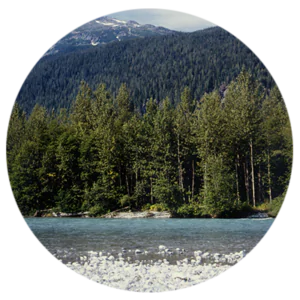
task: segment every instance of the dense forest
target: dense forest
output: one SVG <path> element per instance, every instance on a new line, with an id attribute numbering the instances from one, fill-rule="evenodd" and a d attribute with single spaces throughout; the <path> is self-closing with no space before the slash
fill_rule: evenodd
<path id="1" fill-rule="evenodd" d="M 69 111 L 64 108 L 52 110 L 37 104 L 29 115 L 16 102 L 11 116 L 7 140 L 7 158 L 9 175 L 13 192 L 23 215 L 32 215 L 36 210 L 52 209 L 65 212 L 89 211 L 91 215 L 100 215 L 127 206 L 133 209 L 168 209 L 174 216 L 189 217 L 231 217 L 258 205 L 280 206 L 289 182 L 292 160 L 292 137 L 288 115 L 281 95 L 276 85 L 270 90 L 244 69 L 235 79 L 196 100 L 195 93 L 199 89 L 192 84 L 194 92 L 187 87 L 181 90 L 180 101 L 167 97 L 160 100 L 150 97 L 142 111 L 125 84 L 121 84 L 115 96 L 103 83 L 92 89 L 85 81 L 81 82 L 77 96 Z M 161 69 L 157 76 L 170 76 Z M 200 80 L 199 91 L 207 83 Z M 219 84 L 224 80 L 221 71 Z"/>
<path id="2" fill-rule="evenodd" d="M 267 89 L 271 89 L 275 84 L 272 78 L 264 66 L 251 50 L 228 32 L 218 27 L 215 27 L 191 33 L 178 33 L 170 35 L 141 38 L 134 40 L 110 43 L 105 46 L 77 52 L 43 57 L 32 70 L 23 85 L 18 96 L 17 101 L 27 113 L 31 113 L 35 104 L 40 104 L 48 110 L 64 108 L 69 109 L 78 92 L 81 80 L 85 80 L 94 91 L 100 82 L 106 84 L 108 90 L 112 91 L 112 96 L 116 97 L 118 90 L 122 83 L 126 83 L 129 91 L 131 100 L 138 109 L 143 113 L 148 98 L 152 98 L 161 101 L 167 97 L 175 104 L 179 103 L 181 93 L 185 86 L 189 87 L 193 98 L 199 99 L 205 94 L 219 88 L 221 84 L 229 85 L 230 81 L 236 78 L 244 66 L 246 70 L 252 73 Z"/>

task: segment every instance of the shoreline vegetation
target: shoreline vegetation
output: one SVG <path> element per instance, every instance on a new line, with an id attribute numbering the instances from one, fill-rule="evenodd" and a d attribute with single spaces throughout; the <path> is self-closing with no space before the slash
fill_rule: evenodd
<path id="1" fill-rule="evenodd" d="M 149 216 L 155 212 L 169 212 L 172 217 L 191 218 L 229 218 L 246 217 L 258 211 L 267 211 L 270 216 L 276 216 L 282 204 L 290 178 L 292 159 L 292 135 L 288 115 L 280 92 L 276 86 L 269 91 L 244 69 L 232 82 L 204 96 L 199 100 L 193 99 L 188 86 L 182 91 L 180 103 L 176 103 L 168 97 L 160 101 L 148 99 L 141 112 L 135 105 L 126 86 L 122 84 L 117 95 L 112 95 L 102 83 L 93 91 L 85 82 L 81 83 L 80 90 L 70 110 L 47 111 L 45 107 L 36 105 L 28 117 L 16 102 L 11 116 L 7 139 L 7 160 L 9 177 L 14 195 L 23 216 L 32 216 L 37 212 L 51 210 L 75 215 L 86 211 L 92 217 L 102 216 L 127 207 L 132 211 L 148 211 Z"/>
<path id="2" fill-rule="evenodd" d="M 94 216 L 88 212 L 69 213 L 57 212 L 50 210 L 36 211 L 32 217 L 51 218 L 105 218 L 124 219 L 147 218 L 151 218 L 155 219 L 160 218 L 180 218 L 183 216 L 177 215 L 172 215 L 172 213 L 168 211 L 153 211 L 149 210 L 143 211 L 126 211 L 123 209 L 111 212 L 104 215 Z M 274 218 L 275 216 L 271 213 L 267 211 L 256 210 L 252 210 L 247 213 L 241 213 L 238 217 L 238 215 L 234 218 Z M 206 216 L 205 218 L 213 218 L 210 216 Z"/>

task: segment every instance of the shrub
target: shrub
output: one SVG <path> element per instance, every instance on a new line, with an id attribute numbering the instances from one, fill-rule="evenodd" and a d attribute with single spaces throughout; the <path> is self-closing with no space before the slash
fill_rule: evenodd
<path id="1" fill-rule="evenodd" d="M 270 208 L 270 207 L 269 203 L 265 202 L 263 203 L 262 203 L 256 207 L 256 210 L 266 212 L 264 211 L 268 211 Z"/>
<path id="2" fill-rule="evenodd" d="M 238 210 L 241 212 L 249 213 L 253 213 L 254 211 L 253 207 L 247 203 L 245 202 L 243 203 L 242 203 L 238 206 Z"/>
<path id="3" fill-rule="evenodd" d="M 136 206 L 136 198 L 134 196 L 130 196 L 126 194 L 127 195 L 123 195 L 119 201 L 119 202 L 122 208 L 123 207 L 128 206 L 132 207 Z"/>
<path id="4" fill-rule="evenodd" d="M 150 206 L 150 211 L 159 211 L 157 212 L 163 211 L 167 211 L 170 209 L 164 204 L 161 203 L 157 203 Z"/>
<path id="5" fill-rule="evenodd" d="M 223 210 L 219 212 L 218 216 L 216 217 L 223 218 L 243 218 L 247 217 L 255 212 L 255 211 L 252 206 L 245 202 L 239 204 Z"/>
<path id="6" fill-rule="evenodd" d="M 146 204 L 142 207 L 142 211 L 145 211 L 150 210 L 151 206 L 151 205 L 152 204 L 148 203 Z"/>
<path id="7" fill-rule="evenodd" d="M 200 217 L 204 216 L 203 208 L 198 204 L 194 203 L 190 203 L 188 204 L 184 204 L 178 208 L 176 212 L 179 218 L 180 217 L 186 218 L 195 217 Z"/>
<path id="8" fill-rule="evenodd" d="M 85 212 L 83 211 L 89 211 L 90 206 L 91 207 L 90 203 L 86 200 L 84 200 L 81 207 L 81 211 Z"/>
<path id="9" fill-rule="evenodd" d="M 285 194 L 284 194 L 282 195 L 281 195 L 275 198 L 270 205 L 270 209 L 268 213 L 270 217 L 276 217 L 279 212 L 280 209 L 283 203 L 285 196 Z"/>
<path id="10" fill-rule="evenodd" d="M 91 207 L 89 211 L 89 215 L 94 217 L 103 215 L 107 212 L 106 211 L 103 207 L 102 205 L 98 204 L 94 205 L 96 206 Z"/>

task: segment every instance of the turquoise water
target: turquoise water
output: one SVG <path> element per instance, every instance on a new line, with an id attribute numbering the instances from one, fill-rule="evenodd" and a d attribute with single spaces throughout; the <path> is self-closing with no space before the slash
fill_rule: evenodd
<path id="1" fill-rule="evenodd" d="M 73 218 L 26 218 L 25 220 L 30 228 L 43 245 L 53 254 L 64 261 L 73 261 L 78 259 L 79 255 L 83 255 L 88 251 L 101 251 L 115 255 L 121 252 L 123 247 L 126 251 L 126 256 L 134 256 L 134 250 L 137 249 L 148 251 L 147 259 L 153 259 L 158 258 L 158 245 L 164 245 L 169 248 L 175 249 L 178 248 L 185 248 L 184 257 L 192 256 L 195 250 L 208 251 L 206 252 L 226 254 L 237 252 L 242 250 L 251 251 L 257 244 L 265 234 L 273 223 L 273 219 L 95 219 Z M 167 258 L 175 261 L 178 254 L 175 254 Z"/>

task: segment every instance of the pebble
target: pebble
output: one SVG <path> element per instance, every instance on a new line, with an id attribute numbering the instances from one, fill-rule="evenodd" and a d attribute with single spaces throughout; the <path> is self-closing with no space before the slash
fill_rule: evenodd
<path id="1" fill-rule="evenodd" d="M 241 259 L 246 255 L 246 251 L 241 251 L 237 253 L 222 255 L 218 253 L 213 254 L 207 252 L 203 254 L 200 250 L 194 252 L 194 256 L 189 261 L 188 257 L 178 261 L 173 265 L 166 259 L 160 260 L 141 261 L 137 260 L 132 263 L 130 257 L 126 257 L 126 263 L 120 252 L 117 260 L 111 255 L 107 256 L 97 255 L 91 251 L 88 258 L 84 259 L 84 256 L 80 257 L 80 261 L 67 264 L 68 267 L 78 273 L 96 282 L 116 288 L 139 292 L 160 292 L 180 289 L 203 282 L 227 270 L 232 265 L 216 263 L 213 259 L 210 263 L 200 264 L 203 257 L 217 259 L 221 262 L 230 263 L 235 263 Z M 141 253 L 141 250 L 136 249 L 135 252 Z M 165 247 L 164 251 L 169 249 L 162 245 L 161 246 Z"/>

